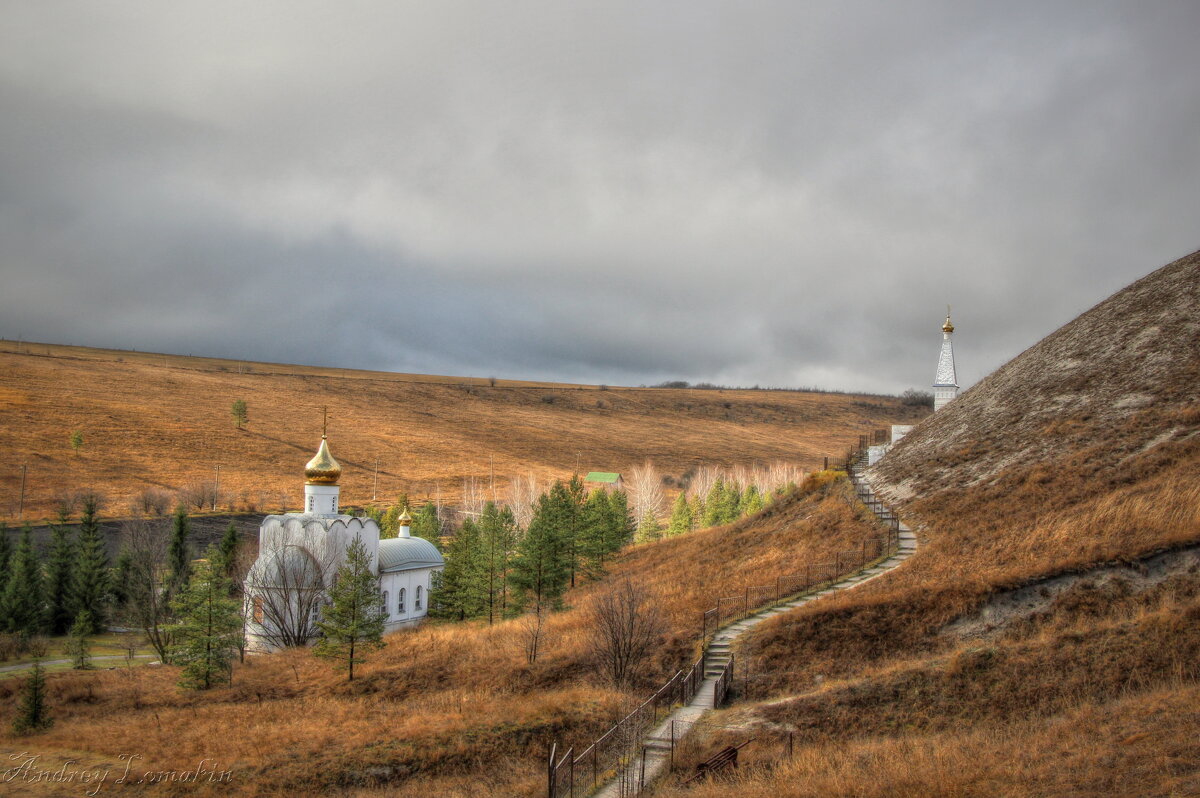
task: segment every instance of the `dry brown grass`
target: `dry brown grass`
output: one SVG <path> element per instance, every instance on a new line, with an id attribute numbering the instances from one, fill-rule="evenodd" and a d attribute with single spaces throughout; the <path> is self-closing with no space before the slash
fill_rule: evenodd
<path id="1" fill-rule="evenodd" d="M 1169 692 L 1172 687 L 1195 700 L 1200 656 L 1200 576 L 1194 571 L 1150 589 L 1095 590 L 1076 585 L 1030 616 L 971 643 L 948 631 L 956 619 L 979 616 L 989 603 L 1017 588 L 1112 562 L 1129 562 L 1200 542 L 1200 252 L 1155 273 L 1056 332 L 924 422 L 876 468 L 872 479 L 921 538 L 919 552 L 891 575 L 759 626 L 748 643 L 750 684 L 766 701 L 738 712 L 739 721 L 758 728 L 792 728 L 812 743 L 796 761 L 771 772 L 764 752 L 762 771 L 745 778 L 746 795 L 1141 795 L 1198 794 L 1195 709 Z M 714 796 L 716 787 L 691 793 Z"/>
<path id="2" fill-rule="evenodd" d="M 387 637 L 388 645 L 349 683 L 304 651 L 257 657 L 236 671 L 234 686 L 201 693 L 181 692 L 174 684 L 176 669 L 170 667 L 52 675 L 48 683 L 55 727 L 31 741 L 36 749 L 53 756 L 68 750 L 101 759 L 137 752 L 147 768 L 182 769 L 205 757 L 238 773 L 237 794 L 276 795 L 365 789 L 384 784 L 390 794 L 454 795 L 536 795 L 542 787 L 543 759 L 553 739 L 570 745 L 593 738 L 695 654 L 699 615 L 717 595 L 737 594 L 749 583 L 765 582 L 879 534 L 845 499 L 843 484 L 835 484 L 780 500 L 764 513 L 732 525 L 631 548 L 612 568 L 611 578 L 632 577 L 644 584 L 670 624 L 670 632 L 634 693 L 622 694 L 601 686 L 589 657 L 585 608 L 599 583 L 584 584 L 566 595 L 570 609 L 551 617 L 544 652 L 533 665 L 524 660 L 519 622 L 428 625 Z M 8 717 L 16 705 L 17 682 L 0 682 L 0 704 Z"/>
<path id="3" fill-rule="evenodd" d="M 109 514 L 124 513 L 132 497 L 149 487 L 173 492 L 191 481 L 211 481 L 219 463 L 226 504 L 256 503 L 268 511 L 299 504 L 300 471 L 319 441 L 322 406 L 329 406 L 331 448 L 344 467 L 343 504 L 363 503 L 371 498 L 376 457 L 380 460 L 379 496 L 387 499 L 405 490 L 416 500 L 432 495 L 439 484 L 444 498 L 454 500 L 467 476 L 489 482 L 493 471 L 502 497 L 508 478 L 532 472 L 544 480 L 582 470 L 620 470 L 651 457 L 663 473 L 678 477 L 701 462 L 731 466 L 781 458 L 813 467 L 826 455 L 839 456 L 862 430 L 922 415 L 893 398 L 780 391 L 718 391 L 620 388 L 486 380 L 291 366 L 0 341 L 0 449 L 10 467 L 0 474 L 0 518 L 15 518 L 21 464 L 29 464 L 25 518 L 51 517 L 56 499 L 65 490 L 100 488 L 108 494 Z M 229 407 L 238 398 L 247 402 L 250 420 L 245 430 L 234 429 Z M 82 429 L 85 444 L 77 454 L 71 449 L 69 435 Z"/>
<path id="4" fill-rule="evenodd" d="M 660 796 L 767 798 L 929 798 L 1097 796 L 1180 796 L 1200 794 L 1200 695 L 1200 688 L 1190 683 L 1137 694 L 1117 696 L 1106 702 L 1081 702 L 1063 715 L 1003 725 L 964 725 L 954 730 L 935 733 L 913 733 L 900 730 L 888 737 L 797 746 L 793 757 L 788 759 L 780 736 L 765 736 L 744 749 L 738 774 L 687 788 L 679 788 L 677 776 L 654 792 Z M 709 751 L 723 739 L 730 741 L 746 739 L 743 734 L 710 739 Z"/>

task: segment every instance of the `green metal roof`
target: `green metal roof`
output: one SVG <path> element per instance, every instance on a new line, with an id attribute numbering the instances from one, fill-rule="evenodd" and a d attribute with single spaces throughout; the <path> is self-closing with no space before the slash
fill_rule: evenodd
<path id="1" fill-rule="evenodd" d="M 589 472 L 585 478 L 586 482 L 609 483 L 617 483 L 620 479 L 620 474 L 609 472 Z"/>

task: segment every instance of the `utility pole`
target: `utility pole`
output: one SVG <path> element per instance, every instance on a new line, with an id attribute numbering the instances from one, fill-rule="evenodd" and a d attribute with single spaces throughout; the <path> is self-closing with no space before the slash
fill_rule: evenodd
<path id="1" fill-rule="evenodd" d="M 22 465 L 21 469 L 22 469 L 18 515 L 18 521 L 23 520 L 23 501 L 26 483 L 27 465 Z"/>
<path id="2" fill-rule="evenodd" d="M 216 465 L 216 472 L 212 507 L 214 513 L 217 509 L 217 505 L 219 493 L 220 466 Z"/>
<path id="3" fill-rule="evenodd" d="M 375 501 L 377 500 L 378 472 L 379 468 L 379 459 L 376 457 L 375 464 L 373 495 L 372 500 Z"/>
<path id="4" fill-rule="evenodd" d="M 489 465 L 492 499 L 494 503 L 496 500 L 496 494 L 494 468 L 493 455 L 489 454 Z"/>

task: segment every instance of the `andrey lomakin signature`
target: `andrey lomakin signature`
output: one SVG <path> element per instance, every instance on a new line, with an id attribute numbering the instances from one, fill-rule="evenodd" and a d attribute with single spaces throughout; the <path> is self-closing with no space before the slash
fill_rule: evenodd
<path id="1" fill-rule="evenodd" d="M 195 768 L 184 770 L 145 770 L 135 769 L 136 761 L 142 759 L 141 755 L 119 755 L 117 759 L 124 763 L 117 767 L 79 768 L 77 760 L 67 760 L 57 768 L 42 768 L 38 763 L 42 756 L 21 752 L 8 756 L 15 764 L 0 773 L 0 784 L 22 783 L 26 784 L 42 782 L 64 784 L 77 783 L 86 788 L 85 795 L 91 797 L 97 795 L 106 784 L 152 784 L 162 782 L 187 783 L 210 782 L 232 782 L 233 775 L 231 771 L 217 769 L 214 760 L 202 759 Z"/>

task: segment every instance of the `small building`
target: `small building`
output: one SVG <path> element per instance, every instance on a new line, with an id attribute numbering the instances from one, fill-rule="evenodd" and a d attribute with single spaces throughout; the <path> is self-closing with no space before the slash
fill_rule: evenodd
<path id="1" fill-rule="evenodd" d="M 623 481 L 620 473 L 610 472 L 597 472 L 593 471 L 588 473 L 583 481 L 587 484 L 589 484 L 609 490 L 623 490 Z"/>
<path id="2" fill-rule="evenodd" d="M 425 539 L 411 537 L 410 516 L 404 511 L 398 538 L 380 540 L 380 529 L 374 520 L 339 513 L 341 467 L 331 454 L 324 434 L 317 454 L 306 464 L 304 512 L 266 516 L 259 527 L 259 553 L 246 578 L 247 626 L 248 649 L 264 651 L 307 644 L 318 636 L 317 622 L 329 601 L 329 592 L 350 545 L 358 538 L 366 546 L 373 572 L 379 576 L 382 602 L 386 609 L 385 632 L 418 624 L 427 614 L 433 574 L 444 567 L 444 560 L 434 545 Z"/>

